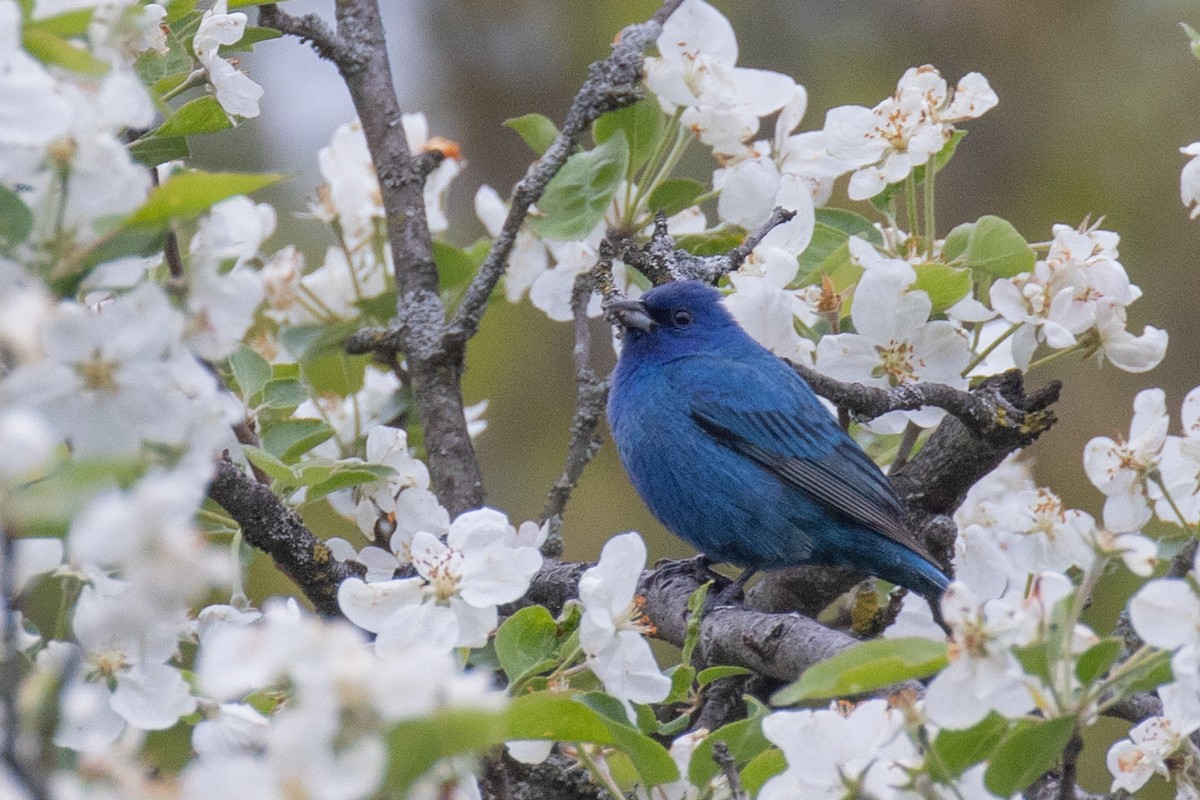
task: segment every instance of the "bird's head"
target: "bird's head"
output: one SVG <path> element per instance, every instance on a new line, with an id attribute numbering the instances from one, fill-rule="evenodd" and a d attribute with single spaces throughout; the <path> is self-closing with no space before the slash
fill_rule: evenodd
<path id="1" fill-rule="evenodd" d="M 739 343 L 745 336 L 721 301 L 721 295 L 712 287 L 702 282 L 693 280 L 674 282 L 655 287 L 636 300 L 617 301 L 607 305 L 606 309 L 624 330 L 624 349 L 632 355 L 667 359 L 691 353 L 708 352 Z"/>

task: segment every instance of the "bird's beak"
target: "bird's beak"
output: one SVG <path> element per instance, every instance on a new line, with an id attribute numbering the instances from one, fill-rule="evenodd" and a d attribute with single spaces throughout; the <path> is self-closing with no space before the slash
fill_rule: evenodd
<path id="1" fill-rule="evenodd" d="M 638 300 L 621 300 L 608 303 L 604 308 L 605 312 L 625 329 L 636 329 L 642 331 L 650 331 L 655 324 L 644 304 Z"/>

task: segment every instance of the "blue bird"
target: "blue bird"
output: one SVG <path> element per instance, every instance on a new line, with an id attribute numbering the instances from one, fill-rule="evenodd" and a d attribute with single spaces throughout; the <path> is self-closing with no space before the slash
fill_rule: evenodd
<path id="1" fill-rule="evenodd" d="M 607 308 L 625 331 L 607 407 L 610 428 L 622 462 L 636 490 L 663 525 L 713 560 L 746 568 L 734 585 L 740 587 L 755 571 L 812 564 L 853 568 L 907 588 L 936 604 L 949 581 L 930 556 L 907 532 L 905 512 L 888 479 L 827 411 L 796 371 L 746 334 L 727 311 L 715 289 L 695 280 L 656 286 L 639 300 L 611 302 Z"/>

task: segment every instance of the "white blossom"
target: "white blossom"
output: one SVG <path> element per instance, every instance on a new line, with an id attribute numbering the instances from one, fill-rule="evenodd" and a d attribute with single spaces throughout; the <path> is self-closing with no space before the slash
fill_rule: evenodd
<path id="1" fill-rule="evenodd" d="M 631 532 L 614 537 L 605 544 L 598 562 L 580 577 L 579 595 L 584 611 L 580 626 L 580 642 L 590 668 L 602 682 L 607 692 L 622 701 L 633 718 L 630 702 L 647 703 L 665 699 L 672 683 L 658 668 L 641 626 L 642 614 L 635 601 L 637 582 L 646 561 L 645 546 L 639 534 Z"/>
<path id="2" fill-rule="evenodd" d="M 232 63 L 219 55 L 220 46 L 233 44 L 241 40 L 245 31 L 247 16 L 241 12 L 228 13 L 227 0 L 216 0 L 202 17 L 193 39 L 193 49 L 207 74 L 209 82 L 221 107 L 230 115 L 246 118 L 259 116 L 259 101 L 263 94 L 263 89 Z"/>
<path id="3" fill-rule="evenodd" d="M 770 71 L 737 67 L 738 45 L 731 25 L 719 11 L 701 0 L 686 0 L 666 21 L 656 42 L 660 56 L 645 58 L 646 84 L 669 113 L 682 106 L 681 124 L 693 131 L 701 141 L 712 147 L 715 155 L 737 155 L 759 128 L 760 118 L 780 109 L 792 95 L 795 83 L 788 76 Z"/>
<path id="4" fill-rule="evenodd" d="M 762 723 L 763 735 L 783 751 L 787 764 L 785 771 L 767 781 L 758 796 L 762 800 L 781 800 L 798 797 L 835 800 L 851 796 L 867 796 L 880 800 L 907 797 L 903 789 L 908 783 L 908 771 L 921 763 L 922 757 L 905 732 L 905 714 L 900 708 L 889 708 L 886 700 L 870 700 L 850 710 L 841 709 L 836 705 L 827 710 L 779 711 L 765 718 Z"/>
<path id="5" fill-rule="evenodd" d="M 497 605 L 521 598 L 543 560 L 534 547 L 511 547 L 508 520 L 501 512 L 486 508 L 462 514 L 451 523 L 445 543 L 428 531 L 418 531 L 411 540 L 411 560 L 419 576 L 368 583 L 355 578 L 343 581 L 338 590 L 339 603 L 347 618 L 364 629 L 377 633 L 376 645 L 382 653 L 396 652 L 419 640 L 447 648 L 483 646 L 498 623 Z"/>
<path id="6" fill-rule="evenodd" d="M 1106 527 L 1121 533 L 1139 530 L 1151 517 L 1151 505 L 1161 497 L 1161 490 L 1151 479 L 1151 474 L 1157 471 L 1160 456 L 1166 437 L 1168 426 L 1164 393 L 1160 388 L 1140 391 L 1134 402 L 1134 414 L 1128 439 L 1116 441 L 1108 437 L 1095 437 L 1087 444 L 1084 454 L 1084 467 L 1090 481 L 1105 495 L 1104 518 Z"/>
<path id="7" fill-rule="evenodd" d="M 1180 148 L 1180 152 L 1191 157 L 1181 171 L 1180 182 L 1180 191 L 1182 204 L 1190 211 L 1190 218 L 1195 219 L 1200 215 L 1200 142 L 1196 142 Z"/>
<path id="8" fill-rule="evenodd" d="M 871 244 L 852 236 L 849 241 L 852 257 L 865 269 L 855 291 L 851 315 L 857 332 L 823 336 L 817 346 L 816 363 L 819 370 L 835 378 L 885 388 L 921 381 L 941 383 L 960 388 L 966 388 L 966 379 L 960 374 L 970 358 L 969 347 L 963 333 L 952 323 L 945 320 L 928 321 L 932 305 L 928 293 L 910 288 L 917 278 L 914 270 L 906 261 L 882 257 Z M 876 432 L 897 433 L 909 422 L 925 427 L 936 425 L 945 414 L 941 409 L 925 407 L 914 411 L 890 412 L 872 421 L 868 427 Z"/>

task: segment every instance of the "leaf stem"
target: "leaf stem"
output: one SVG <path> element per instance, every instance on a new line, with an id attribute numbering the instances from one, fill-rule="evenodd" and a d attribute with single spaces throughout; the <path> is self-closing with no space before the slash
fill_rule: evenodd
<path id="1" fill-rule="evenodd" d="M 907 218 L 906 222 L 910 236 L 916 233 L 919 224 L 917 208 L 917 197 L 916 178 L 914 173 L 910 172 L 905 182 L 906 210 Z"/>
<path id="2" fill-rule="evenodd" d="M 976 367 L 981 363 L 1005 340 L 1012 336 L 1020 327 L 1022 323 L 1014 323 L 973 358 L 968 363 L 961 372 L 961 376 L 965 377 Z"/>
<path id="3" fill-rule="evenodd" d="M 923 207 L 924 215 L 926 242 L 926 254 L 932 261 L 936 236 L 935 211 L 935 155 L 930 155 L 926 165 L 924 177 L 924 203 Z"/>

